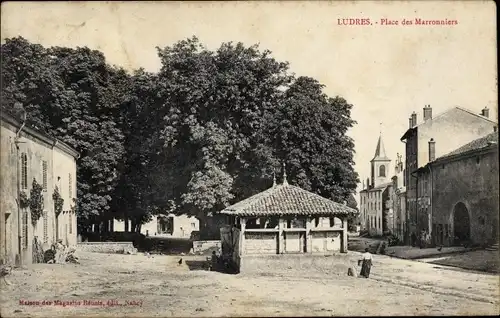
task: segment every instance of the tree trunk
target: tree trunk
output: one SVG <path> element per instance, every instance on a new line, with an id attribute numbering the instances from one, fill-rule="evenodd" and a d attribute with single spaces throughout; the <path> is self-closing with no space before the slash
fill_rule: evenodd
<path id="1" fill-rule="evenodd" d="M 124 218 L 124 222 L 125 228 L 124 227 L 125 232 L 129 232 L 129 220 L 127 216 Z"/>
<path id="2" fill-rule="evenodd" d="M 131 222 L 131 226 L 132 230 L 131 228 L 132 232 L 134 232 L 135 234 L 136 230 L 136 223 L 134 219 L 132 219 Z"/>

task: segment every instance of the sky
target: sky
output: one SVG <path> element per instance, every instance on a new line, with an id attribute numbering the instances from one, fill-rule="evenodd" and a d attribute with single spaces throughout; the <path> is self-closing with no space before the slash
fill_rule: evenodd
<path id="1" fill-rule="evenodd" d="M 47 46 L 85 46 L 102 51 L 108 62 L 130 70 L 142 67 L 150 71 L 158 71 L 160 64 L 155 47 L 169 46 L 180 40 L 195 36 L 210 49 L 217 49 L 222 42 L 242 42 L 247 45 L 259 44 L 261 49 L 269 49 L 277 60 L 290 62 L 290 70 L 298 76 L 311 76 L 325 85 L 325 93 L 331 96 L 342 96 L 353 106 L 352 117 L 357 123 L 349 132 L 355 143 L 355 169 L 362 180 L 368 178 L 377 140 L 381 132 L 387 154 L 393 161 L 391 167 L 392 172 L 397 153 L 404 153 L 404 144 L 399 140 L 408 127 L 408 118 L 414 110 L 420 122 L 424 105 L 431 104 L 434 116 L 454 106 L 460 106 L 478 113 L 486 106 L 490 108 L 490 117 L 497 121 L 496 11 L 494 1 L 339 1 L 198 2 L 1 2 L 1 39 L 21 36 L 32 42 Z M 414 25 L 417 18 L 425 20 L 457 20 L 455 25 Z M 338 25 L 338 19 L 356 19 L 369 18 L 372 25 Z M 382 25 L 382 19 L 398 21 L 398 25 Z M 402 25 L 403 20 L 412 21 L 412 25 Z"/>

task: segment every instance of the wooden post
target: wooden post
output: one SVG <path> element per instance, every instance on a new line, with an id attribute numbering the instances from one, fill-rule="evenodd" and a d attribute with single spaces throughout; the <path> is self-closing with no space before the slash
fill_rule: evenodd
<path id="1" fill-rule="evenodd" d="M 342 241 L 341 252 L 343 253 L 347 253 L 348 247 L 348 231 L 347 216 L 344 216 L 342 219 Z"/>
<path id="2" fill-rule="evenodd" d="M 284 253 L 283 234 L 283 223 L 284 221 L 282 217 L 280 215 L 279 217 L 278 224 L 278 228 L 279 232 L 278 233 L 278 254 L 280 254 Z"/>
<path id="3" fill-rule="evenodd" d="M 306 251 L 303 251 L 307 253 L 312 253 L 312 239 L 311 230 L 312 224 L 311 224 L 313 219 L 310 216 L 306 218 L 306 237 L 305 235 L 306 241 Z"/>
<path id="4" fill-rule="evenodd" d="M 245 234 L 246 222 L 246 218 L 242 217 L 240 220 L 241 227 L 240 238 L 240 256 L 245 254 L 244 248 L 245 248 L 244 242 L 245 240 Z"/>

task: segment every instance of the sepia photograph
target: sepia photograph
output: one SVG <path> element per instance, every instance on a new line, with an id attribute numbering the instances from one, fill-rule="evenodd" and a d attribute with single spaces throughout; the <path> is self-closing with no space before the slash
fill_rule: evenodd
<path id="1" fill-rule="evenodd" d="M 498 101 L 496 3 L 492 1 L 308 1 L 5 1 L 1 3 L 0 248 L 0 317 L 296 317 L 355 316 L 500 316 Z"/>

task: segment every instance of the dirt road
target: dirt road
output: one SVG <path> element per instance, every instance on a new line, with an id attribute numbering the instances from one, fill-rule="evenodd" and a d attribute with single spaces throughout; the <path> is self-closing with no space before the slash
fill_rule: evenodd
<path id="1" fill-rule="evenodd" d="M 275 271 L 250 274 L 231 275 L 192 269 L 185 262 L 203 258 L 192 256 L 183 256 L 183 265 L 178 264 L 179 257 L 170 256 L 116 255 L 80 253 L 81 265 L 55 265 L 43 264 L 33 265 L 24 270 L 16 270 L 8 278 L 12 286 L 2 285 L 1 298 L 1 317 L 12 317 L 41 316 L 45 317 L 70 316 L 134 316 L 160 317 L 171 316 L 221 316 L 386 315 L 488 315 L 499 314 L 499 276 L 437 268 L 435 265 L 380 256 L 376 256 L 372 275 L 369 279 L 349 277 L 330 268 L 312 268 L 306 272 L 277 267 Z M 353 253 L 349 255 L 354 259 L 358 256 Z"/>

